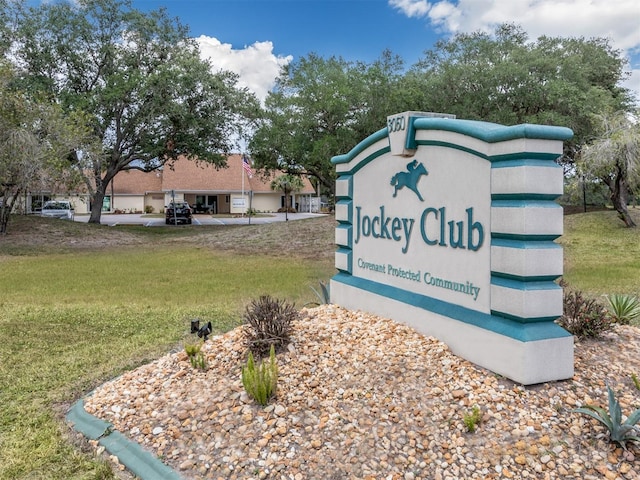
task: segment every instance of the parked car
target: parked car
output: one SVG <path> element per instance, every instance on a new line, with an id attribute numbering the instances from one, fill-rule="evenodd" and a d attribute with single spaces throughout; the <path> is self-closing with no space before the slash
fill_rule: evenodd
<path id="1" fill-rule="evenodd" d="M 190 224 L 192 223 L 192 210 L 187 202 L 171 202 L 165 209 L 165 222 L 167 225 L 172 224 L 177 224 L 181 223 Z"/>
<path id="2" fill-rule="evenodd" d="M 73 207 L 69 201 L 47 201 L 43 206 L 40 215 L 46 217 L 50 217 L 64 219 L 73 220 L 75 212 Z"/>

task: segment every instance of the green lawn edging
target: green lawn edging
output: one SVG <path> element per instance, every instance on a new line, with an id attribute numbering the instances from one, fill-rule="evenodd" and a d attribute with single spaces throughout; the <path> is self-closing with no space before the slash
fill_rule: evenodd
<path id="1" fill-rule="evenodd" d="M 69 411 L 66 416 L 67 421 L 72 424 L 73 428 L 89 439 L 96 440 L 111 454 L 116 456 L 127 469 L 142 480 L 156 480 L 160 477 L 164 480 L 183 480 L 179 474 L 144 449 L 138 444 L 130 440 L 113 428 L 112 424 L 99 419 L 86 412 L 82 398 L 76 402 Z"/>

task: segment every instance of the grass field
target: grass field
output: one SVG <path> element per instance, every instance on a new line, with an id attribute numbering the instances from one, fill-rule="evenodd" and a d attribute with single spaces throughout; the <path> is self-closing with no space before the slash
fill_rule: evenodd
<path id="1" fill-rule="evenodd" d="M 15 217 L 9 225 L 9 235 L 0 239 L 0 480 L 35 479 L 57 480 L 115 478 L 109 466 L 75 440 L 62 420 L 68 406 L 106 380 L 176 348 L 181 348 L 192 318 L 211 320 L 218 332 L 237 326 L 249 301 L 264 293 L 293 302 L 299 307 L 316 299 L 310 288 L 333 275 L 334 222 L 331 217 L 266 225 L 206 227 L 113 228 L 30 217 Z M 566 216 L 565 235 L 561 241 L 565 248 L 565 277 L 571 286 L 594 294 L 640 291 L 640 229 L 624 230 L 612 211 Z"/>
<path id="2" fill-rule="evenodd" d="M 640 227 L 630 229 L 625 227 L 613 211 L 599 211 L 590 213 L 565 216 L 564 234 L 559 242 L 564 248 L 564 278 L 570 286 L 580 289 L 595 296 L 604 294 L 621 293 L 640 295 Z M 629 210 L 637 224 L 640 225 L 640 208 Z"/>

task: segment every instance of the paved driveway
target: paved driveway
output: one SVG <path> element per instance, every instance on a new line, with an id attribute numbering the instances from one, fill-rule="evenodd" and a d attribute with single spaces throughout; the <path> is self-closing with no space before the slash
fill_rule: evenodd
<path id="1" fill-rule="evenodd" d="M 291 221 L 322 216 L 325 214 L 299 213 L 274 213 L 269 216 L 251 217 L 214 217 L 204 214 L 197 214 L 193 216 L 193 221 L 192 225 L 212 225 L 263 224 L 286 221 Z M 156 217 L 140 214 L 103 214 L 101 217 L 101 224 L 113 226 L 122 225 L 166 226 L 164 217 Z M 88 215 L 75 215 L 74 220 L 78 222 L 88 222 L 90 216 Z"/>

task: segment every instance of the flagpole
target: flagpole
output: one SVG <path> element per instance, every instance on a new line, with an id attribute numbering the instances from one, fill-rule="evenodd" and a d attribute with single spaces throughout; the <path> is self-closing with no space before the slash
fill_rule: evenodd
<path id="1" fill-rule="evenodd" d="M 244 162 L 244 154 L 241 158 L 241 166 L 242 168 L 240 169 L 242 177 L 242 191 L 243 207 L 244 205 L 245 200 L 244 197 L 244 179 L 245 175 Z M 242 216 L 244 216 L 244 212 L 246 211 L 242 211 Z"/>

